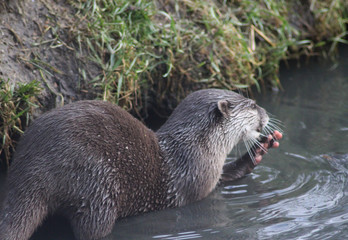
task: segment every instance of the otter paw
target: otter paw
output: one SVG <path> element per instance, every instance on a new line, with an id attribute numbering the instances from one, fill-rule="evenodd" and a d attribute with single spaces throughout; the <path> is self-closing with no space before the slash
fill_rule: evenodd
<path id="1" fill-rule="evenodd" d="M 254 153 L 255 151 L 255 155 L 254 157 L 256 164 L 259 164 L 261 162 L 263 154 L 268 153 L 268 149 L 273 148 L 277 148 L 279 147 L 279 143 L 280 142 L 276 141 L 282 139 L 283 135 L 279 131 L 275 130 L 274 132 L 266 137 L 262 138 L 260 142 L 261 145 L 256 147 Z"/>

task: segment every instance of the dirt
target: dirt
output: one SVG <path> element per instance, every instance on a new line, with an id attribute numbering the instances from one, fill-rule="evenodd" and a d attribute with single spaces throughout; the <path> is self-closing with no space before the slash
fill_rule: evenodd
<path id="1" fill-rule="evenodd" d="M 74 39 L 70 30 L 80 24 L 74 17 L 74 11 L 70 5 L 65 1 L 41 0 L 0 0 L 0 79 L 9 80 L 12 84 L 25 83 L 35 80 L 40 82 L 43 90 L 39 100 L 42 106 L 41 110 L 47 110 L 66 103 L 86 98 L 92 98 L 95 93 L 85 79 L 93 79 L 100 71 L 97 66 L 87 59 L 87 53 L 82 46 L 81 51 L 79 45 Z M 81 69 L 88 69 L 87 74 L 82 74 Z"/>

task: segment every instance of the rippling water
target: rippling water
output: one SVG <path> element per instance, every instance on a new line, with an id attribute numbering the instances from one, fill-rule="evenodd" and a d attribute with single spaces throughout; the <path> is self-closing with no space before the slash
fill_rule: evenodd
<path id="1" fill-rule="evenodd" d="M 113 231 L 111 239 L 279 239 L 346 239 L 348 235 L 348 188 L 347 183 L 348 165 L 348 53 L 346 50 L 338 65 L 313 63 L 298 69 L 285 70 L 280 74 L 285 91 L 258 97 L 258 103 L 284 123 L 284 138 L 279 149 L 272 150 L 252 174 L 238 181 L 220 186 L 206 199 L 182 208 L 172 209 L 119 220 Z M 73 239 L 70 227 L 61 219 L 54 219 L 47 222 L 31 240 L 53 239 Z M 231 160 L 236 156 L 232 153 Z"/>

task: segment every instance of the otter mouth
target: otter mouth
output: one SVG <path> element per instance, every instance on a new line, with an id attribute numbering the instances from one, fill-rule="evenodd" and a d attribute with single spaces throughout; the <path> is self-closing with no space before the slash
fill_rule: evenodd
<path id="1" fill-rule="evenodd" d="M 259 142 L 262 138 L 262 130 L 263 130 L 262 126 L 259 126 L 256 130 L 256 131 L 258 135 L 256 138 Z"/>

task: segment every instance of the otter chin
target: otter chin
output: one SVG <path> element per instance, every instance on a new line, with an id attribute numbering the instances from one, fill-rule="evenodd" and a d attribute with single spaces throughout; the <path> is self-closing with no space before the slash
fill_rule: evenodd
<path id="1" fill-rule="evenodd" d="M 282 138 L 282 134 L 277 130 L 276 122 L 269 118 L 265 110 L 252 101 L 232 91 L 213 89 L 197 91 L 189 95 L 181 102 L 161 128 L 157 132 L 153 132 L 120 107 L 101 101 L 79 101 L 51 111 L 37 118 L 24 134 L 19 142 L 9 170 L 7 182 L 7 193 L 0 216 L 0 239 L 13 240 L 29 239 L 48 214 L 58 213 L 66 217 L 70 222 L 76 238 L 86 240 L 103 238 L 110 233 L 115 222 L 119 218 L 171 207 L 178 207 L 204 198 L 212 191 L 220 181 L 230 181 L 246 176 L 261 160 L 263 155 L 270 148 L 279 146 L 278 140 Z M 235 162 L 225 163 L 226 157 L 236 144 L 243 140 L 248 147 L 248 152 Z"/>

